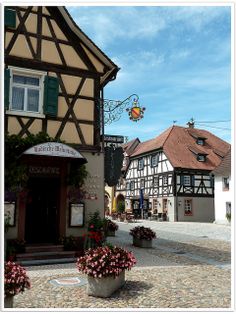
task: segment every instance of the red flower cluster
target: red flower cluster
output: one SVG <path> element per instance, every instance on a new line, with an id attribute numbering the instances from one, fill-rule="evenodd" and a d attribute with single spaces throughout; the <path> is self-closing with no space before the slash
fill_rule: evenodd
<path id="1" fill-rule="evenodd" d="M 13 296 L 18 294 L 21 292 L 25 292 L 23 291 L 27 288 L 28 290 L 31 286 L 29 278 L 26 274 L 26 269 L 21 266 L 13 262 L 9 261 L 5 263 L 5 278 L 4 283 L 5 297 L 8 296 Z"/>
<path id="2" fill-rule="evenodd" d="M 131 229 L 129 234 L 138 239 L 151 240 L 155 238 L 156 238 L 156 233 L 150 228 L 142 226 L 138 226 L 132 229 Z"/>
<path id="3" fill-rule="evenodd" d="M 116 277 L 124 270 L 129 270 L 136 264 L 136 260 L 132 252 L 127 251 L 119 247 L 111 247 L 105 246 L 87 250 L 86 254 L 77 260 L 77 266 L 78 270 L 90 276 L 97 278 L 112 276 Z"/>
<path id="4" fill-rule="evenodd" d="M 97 231 L 89 231 L 88 234 L 83 234 L 83 237 L 86 238 L 86 237 L 90 239 L 94 239 L 95 241 L 95 242 L 99 243 L 102 239 L 103 237 L 101 232 Z"/>

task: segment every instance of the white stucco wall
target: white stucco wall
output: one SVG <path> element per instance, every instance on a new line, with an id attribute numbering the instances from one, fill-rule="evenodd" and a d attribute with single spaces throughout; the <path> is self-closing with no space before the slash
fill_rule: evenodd
<path id="1" fill-rule="evenodd" d="M 86 223 L 88 219 L 90 214 L 96 211 L 100 211 L 100 217 L 103 218 L 104 216 L 104 157 L 103 153 L 98 154 L 86 153 L 83 152 L 83 156 L 87 159 L 88 163 L 87 162 L 86 167 L 89 173 L 89 176 L 86 181 L 84 189 L 89 193 L 92 194 L 94 193 L 96 195 L 96 199 L 87 199 L 82 201 L 85 203 L 85 227 L 74 227 L 72 228 L 68 227 L 69 223 L 68 224 L 69 214 L 69 206 L 67 206 L 67 222 L 66 235 L 80 236 L 84 234 L 87 229 Z"/>
<path id="2" fill-rule="evenodd" d="M 214 217 L 214 198 L 202 197 L 178 197 L 177 199 L 178 213 L 178 221 L 201 222 L 214 222 L 215 218 Z M 192 199 L 193 216 L 189 216 L 184 214 L 184 200 L 187 199 Z"/>
<path id="3" fill-rule="evenodd" d="M 232 205 L 232 196 L 233 198 L 232 192 L 231 181 L 231 177 L 229 177 L 229 190 L 227 191 L 223 191 L 222 186 L 222 177 L 220 176 L 216 176 L 215 179 L 215 222 L 218 223 L 228 223 L 228 222 L 225 216 L 226 214 L 226 202 L 231 202 L 231 207 Z"/>

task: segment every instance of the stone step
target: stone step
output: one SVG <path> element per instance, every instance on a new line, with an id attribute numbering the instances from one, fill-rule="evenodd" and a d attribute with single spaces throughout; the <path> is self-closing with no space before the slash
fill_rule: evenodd
<path id="1" fill-rule="evenodd" d="M 23 266 L 31 266 L 42 265 L 59 264 L 70 263 L 74 263 L 78 260 L 77 259 L 76 257 L 72 257 L 70 258 L 63 258 L 55 259 L 57 258 L 52 259 L 48 259 L 32 260 L 28 260 L 20 261 L 19 264 Z"/>
<path id="2" fill-rule="evenodd" d="M 47 252 L 36 252 L 17 254 L 16 257 L 16 261 L 21 261 L 34 260 L 51 259 L 70 258 L 75 257 L 76 252 L 74 251 L 54 251 L 50 252 L 46 251 Z"/>
<path id="3" fill-rule="evenodd" d="M 52 245 L 54 244 L 43 245 L 37 244 L 39 245 L 26 245 L 25 250 L 26 253 L 41 252 L 51 252 L 55 251 L 60 252 L 58 251 L 63 251 L 64 249 L 63 245 Z"/>

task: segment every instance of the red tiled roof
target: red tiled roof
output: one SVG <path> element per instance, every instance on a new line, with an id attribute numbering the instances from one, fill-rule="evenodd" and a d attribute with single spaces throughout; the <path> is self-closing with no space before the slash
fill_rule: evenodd
<path id="1" fill-rule="evenodd" d="M 137 144 L 140 143 L 140 140 L 137 138 L 134 139 L 128 142 L 121 145 L 122 149 L 123 147 L 124 152 L 128 153 L 126 154 L 129 155 L 130 155 L 136 147 L 132 147 L 135 142 L 137 142 Z"/>
<path id="2" fill-rule="evenodd" d="M 230 148 L 230 144 L 226 142 L 209 132 L 204 130 L 198 129 L 192 129 L 176 126 L 172 126 L 155 138 L 145 142 L 139 144 L 135 151 L 131 156 L 132 157 L 145 154 L 158 149 L 162 148 L 167 157 L 171 163 L 173 167 L 177 168 L 209 170 L 212 170 L 219 165 L 222 159 L 215 151 L 219 151 L 223 154 L 226 155 Z M 206 154 L 206 162 L 199 162 L 193 152 L 189 150 L 189 146 L 196 151 L 195 152 L 202 154 Z M 205 138 L 205 143 L 203 146 L 196 143 L 196 137 Z M 194 131 L 194 137 L 192 136 Z"/>
<path id="3" fill-rule="evenodd" d="M 230 149 L 223 159 L 219 165 L 213 172 L 214 175 L 221 175 L 219 176 L 225 175 L 229 175 L 231 172 L 231 151 Z"/>
<path id="4" fill-rule="evenodd" d="M 134 152 L 131 156 L 132 157 L 152 151 L 160 148 L 163 147 L 164 143 L 165 142 L 173 127 L 171 127 L 169 128 L 161 134 L 155 138 L 141 143 L 137 146 Z"/>

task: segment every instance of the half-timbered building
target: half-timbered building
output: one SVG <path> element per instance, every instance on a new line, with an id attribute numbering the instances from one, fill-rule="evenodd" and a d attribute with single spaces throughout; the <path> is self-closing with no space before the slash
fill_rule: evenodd
<path id="1" fill-rule="evenodd" d="M 19 158 L 19 162 L 24 159 L 28 167 L 26 172 L 29 177 L 26 197 L 16 199 L 15 210 L 15 222 L 6 235 L 11 238 L 25 239 L 29 243 L 55 242 L 59 237 L 72 235 L 81 236 L 84 232 L 85 222 L 89 214 L 97 210 L 104 215 L 104 156 L 100 146 L 101 130 L 100 120 L 101 110 L 101 102 L 105 85 L 115 79 L 119 69 L 87 36 L 75 23 L 65 7 L 41 6 L 5 7 L 5 128 L 6 133 L 25 137 L 42 132 L 55 139 L 54 143 L 42 143 L 38 146 L 32 147 Z M 85 210 L 77 204 L 70 204 L 66 179 L 72 163 L 80 164 L 85 163 L 89 175 L 85 184 L 85 195 L 83 199 Z"/>
<path id="2" fill-rule="evenodd" d="M 150 211 L 159 218 L 171 221 L 201 221 L 210 222 L 214 221 L 214 182 L 211 171 L 217 167 L 229 150 L 231 145 L 207 131 L 193 128 L 193 127 L 186 128 L 177 126 L 172 126 L 155 138 L 139 144 L 130 156 L 130 161 L 125 174 L 125 182 L 126 186 L 124 195 L 126 202 L 126 210 L 135 212 L 139 217 Z"/>

